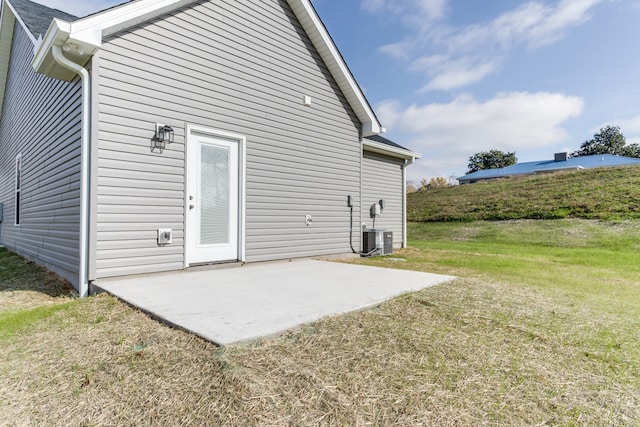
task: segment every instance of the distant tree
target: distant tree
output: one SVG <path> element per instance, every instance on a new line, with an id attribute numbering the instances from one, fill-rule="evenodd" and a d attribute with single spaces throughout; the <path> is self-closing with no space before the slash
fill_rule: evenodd
<path id="1" fill-rule="evenodd" d="M 457 180 L 454 174 L 450 178 L 443 177 L 435 177 L 428 179 L 426 178 L 422 178 L 419 187 L 416 187 L 411 181 L 407 185 L 407 193 L 427 191 L 428 190 L 438 188 L 445 188 L 457 185 Z"/>
<path id="2" fill-rule="evenodd" d="M 480 170 L 501 168 L 513 165 L 517 163 L 517 158 L 514 152 L 504 152 L 496 149 L 488 151 L 480 152 L 475 154 L 469 158 L 468 170 L 467 173 L 472 173 Z"/>
<path id="3" fill-rule="evenodd" d="M 427 186 L 429 189 L 438 188 L 446 188 L 450 186 L 448 181 L 447 178 L 443 177 L 434 177 L 436 178 L 431 178 Z"/>
<path id="4" fill-rule="evenodd" d="M 428 181 L 426 178 L 422 178 L 420 182 L 420 186 L 419 186 L 417 191 L 424 191 L 428 189 Z"/>
<path id="5" fill-rule="evenodd" d="M 622 133 L 619 126 L 610 126 L 610 125 L 600 129 L 600 131 L 596 133 L 592 139 L 586 141 L 581 145 L 579 150 L 571 154 L 571 157 L 576 157 L 603 154 L 608 154 L 640 158 L 640 146 L 637 144 L 626 145 L 626 138 Z"/>
<path id="6" fill-rule="evenodd" d="M 640 158 L 640 145 L 636 143 L 632 144 L 630 144 L 625 146 L 625 148 L 623 156 L 629 157 Z"/>

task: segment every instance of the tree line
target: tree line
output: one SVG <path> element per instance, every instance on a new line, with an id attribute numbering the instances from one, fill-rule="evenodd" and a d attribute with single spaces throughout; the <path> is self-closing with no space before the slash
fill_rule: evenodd
<path id="1" fill-rule="evenodd" d="M 623 135 L 619 126 L 613 126 L 609 125 L 600 129 L 600 131 L 594 134 L 594 137 L 581 144 L 580 149 L 571 153 L 569 157 L 578 157 L 605 154 L 609 154 L 628 157 L 640 158 L 640 144 L 627 144 L 625 136 Z M 508 167 L 517 163 L 516 152 L 505 152 L 498 150 L 491 150 L 477 153 L 469 158 L 468 169 L 467 174 L 482 170 Z"/>
<path id="2" fill-rule="evenodd" d="M 628 144 L 619 126 L 608 125 L 602 128 L 590 139 L 581 144 L 579 150 L 570 153 L 569 157 L 578 157 L 605 154 L 609 154 L 627 157 L 640 158 L 640 145 L 636 143 Z M 469 158 L 467 174 L 481 170 L 503 168 L 516 164 L 518 160 L 515 152 L 505 152 L 500 150 L 492 149 L 493 150 L 478 152 Z M 409 193 L 437 188 L 451 187 L 457 183 L 455 175 L 448 178 L 439 177 L 429 179 L 423 178 L 418 186 L 412 182 L 407 183 L 407 192 Z"/>

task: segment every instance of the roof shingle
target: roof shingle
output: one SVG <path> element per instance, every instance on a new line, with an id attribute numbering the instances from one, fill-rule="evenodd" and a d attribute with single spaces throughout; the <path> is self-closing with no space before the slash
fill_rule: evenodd
<path id="1" fill-rule="evenodd" d="M 34 37 L 37 38 L 41 35 L 45 35 L 53 19 L 58 18 L 68 21 L 73 21 L 77 19 L 77 17 L 57 9 L 53 9 L 27 0 L 9 0 L 9 1 Z"/>
<path id="2" fill-rule="evenodd" d="M 379 135 L 372 135 L 364 138 L 366 139 L 396 148 L 409 151 L 408 149 L 394 142 Z"/>

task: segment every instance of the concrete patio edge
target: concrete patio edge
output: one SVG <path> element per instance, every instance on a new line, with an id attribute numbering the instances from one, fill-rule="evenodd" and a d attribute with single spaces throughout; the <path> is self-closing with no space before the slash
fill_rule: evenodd
<path id="1" fill-rule="evenodd" d="M 103 290 L 140 309 L 155 318 L 172 326 L 186 330 L 219 345 L 235 344 L 279 335 L 326 317 L 369 308 L 401 295 L 454 280 L 454 276 L 439 275 L 421 272 L 306 259 L 300 260 L 250 264 L 236 268 L 168 273 L 97 281 L 93 288 Z"/>

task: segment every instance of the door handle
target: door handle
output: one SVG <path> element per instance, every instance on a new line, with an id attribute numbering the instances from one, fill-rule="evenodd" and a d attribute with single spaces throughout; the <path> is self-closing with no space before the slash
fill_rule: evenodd
<path id="1" fill-rule="evenodd" d="M 196 207 L 193 205 L 189 205 L 189 209 L 192 210 Z"/>

